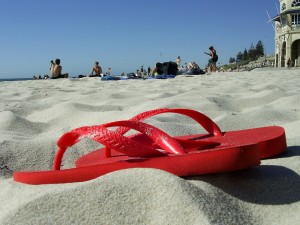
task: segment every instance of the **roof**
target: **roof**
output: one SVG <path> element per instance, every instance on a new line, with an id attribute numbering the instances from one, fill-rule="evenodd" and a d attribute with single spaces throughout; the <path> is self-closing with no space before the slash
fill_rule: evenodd
<path id="1" fill-rule="evenodd" d="M 279 14 L 274 17 L 267 22 L 275 21 L 280 22 L 281 20 L 281 16 L 289 14 L 300 13 L 300 9 L 299 8 L 297 9 L 290 9 L 286 10 Z"/>

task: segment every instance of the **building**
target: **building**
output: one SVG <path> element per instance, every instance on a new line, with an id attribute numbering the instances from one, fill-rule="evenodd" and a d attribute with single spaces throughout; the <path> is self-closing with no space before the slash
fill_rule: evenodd
<path id="1" fill-rule="evenodd" d="M 300 0 L 280 0 L 280 13 L 271 20 L 275 22 L 275 67 L 286 67 L 289 59 L 291 60 L 290 66 L 296 67 L 300 67 Z"/>

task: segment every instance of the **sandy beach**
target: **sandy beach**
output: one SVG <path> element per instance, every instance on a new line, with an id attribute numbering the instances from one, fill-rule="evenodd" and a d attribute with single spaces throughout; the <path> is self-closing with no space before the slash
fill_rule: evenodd
<path id="1" fill-rule="evenodd" d="M 135 224 L 172 225 L 193 224 L 242 225 L 246 224 L 265 225 L 273 224 L 282 225 L 298 225 L 300 218 L 300 70 L 292 69 L 258 69 L 248 72 L 224 72 L 200 76 L 178 76 L 174 79 L 160 80 L 136 80 L 102 81 L 98 78 L 0 82 L 0 224 L 6 225 L 47 224 Z M 12 176 L 13 171 L 28 170 L 52 170 L 53 161 L 57 148 L 56 143 L 60 136 L 69 131 L 78 127 L 128 119 L 148 109 L 165 108 L 188 108 L 202 112 L 214 120 L 223 131 L 275 125 L 285 128 L 288 147 L 285 153 L 270 159 L 262 160 L 261 165 L 240 171 L 181 178 L 161 170 L 153 169 L 130 169 L 114 172 L 90 181 L 78 183 L 53 185 L 30 185 L 14 182 Z M 199 126 L 186 117 L 172 114 L 167 114 L 148 119 L 147 122 L 163 130 L 172 136 L 199 133 Z M 66 153 L 63 159 L 63 168 L 72 168 L 77 158 L 100 147 L 91 140 L 83 140 Z"/>

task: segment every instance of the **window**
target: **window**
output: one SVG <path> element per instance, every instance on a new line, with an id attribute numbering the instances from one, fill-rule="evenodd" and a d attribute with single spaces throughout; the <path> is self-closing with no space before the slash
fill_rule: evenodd
<path id="1" fill-rule="evenodd" d="M 300 14 L 292 14 L 292 26 L 300 25 Z"/>
<path id="2" fill-rule="evenodd" d="M 295 7 L 300 6 L 300 0 L 294 0 L 291 5 L 291 7 Z"/>
<path id="3" fill-rule="evenodd" d="M 282 26 L 285 27 L 287 25 L 287 21 L 286 16 L 282 16 L 281 21 Z"/>

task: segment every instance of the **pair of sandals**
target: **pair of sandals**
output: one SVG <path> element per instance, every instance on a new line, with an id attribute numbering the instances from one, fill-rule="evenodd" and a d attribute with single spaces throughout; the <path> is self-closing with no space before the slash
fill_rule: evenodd
<path id="1" fill-rule="evenodd" d="M 161 109 L 151 110 L 140 114 L 128 120 L 112 122 L 100 125 L 80 127 L 69 132 L 63 135 L 57 142 L 58 150 L 54 160 L 53 170 L 49 171 L 24 171 L 14 172 L 13 179 L 18 182 L 29 184 L 53 184 L 62 183 L 81 182 L 93 179 L 111 172 L 131 168 L 154 168 L 163 170 L 179 176 L 188 176 L 233 171 L 244 169 L 249 167 L 259 165 L 261 159 L 272 157 L 284 151 L 287 147 L 284 128 L 275 126 L 255 128 L 242 130 L 222 132 L 216 123 L 202 113 L 189 109 L 173 109 L 163 108 Z M 175 113 L 187 116 L 193 119 L 207 131 L 207 134 L 197 134 L 172 137 L 163 131 L 153 126 L 142 121 L 150 117 L 164 113 Z M 86 137 L 100 143 L 106 147 L 91 152 L 78 158 L 75 164 L 76 168 L 60 170 L 63 155 L 67 149 Z M 138 131 L 138 133 L 130 136 L 124 136 L 125 133 L 132 129 Z M 115 130 L 108 129 L 112 127 L 120 127 Z"/>

